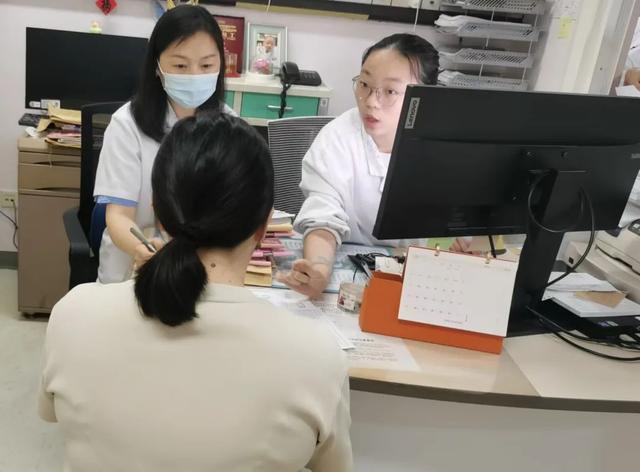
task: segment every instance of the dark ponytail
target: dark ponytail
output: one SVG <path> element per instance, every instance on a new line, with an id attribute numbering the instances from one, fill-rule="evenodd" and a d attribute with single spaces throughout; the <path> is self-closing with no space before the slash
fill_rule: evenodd
<path id="1" fill-rule="evenodd" d="M 163 141 L 157 154 L 152 173 L 153 205 L 157 218 L 173 239 L 139 269 L 135 283 L 135 294 L 142 312 L 147 316 L 156 318 L 166 325 L 176 326 L 196 318 L 196 305 L 207 284 L 207 273 L 198 256 L 198 248 L 234 248 L 252 236 L 266 221 L 273 205 L 274 180 L 270 154 L 266 143 L 258 133 L 241 119 L 222 114 L 203 113 L 178 122 Z"/>
<path id="2" fill-rule="evenodd" d="M 207 282 L 207 274 L 197 255 L 196 246 L 184 240 L 178 239 L 173 239 L 145 264 L 139 269 L 135 286 L 135 293 L 143 313 L 156 317 L 163 323 L 170 326 L 176 326 L 197 317 L 195 306 Z M 161 293 L 153 294 L 157 290 L 161 290 Z"/>
<path id="3" fill-rule="evenodd" d="M 437 82 L 439 63 L 439 54 L 432 44 L 415 34 L 399 33 L 384 38 L 366 50 L 363 56 L 362 65 L 371 54 L 376 51 L 386 49 L 394 49 L 405 58 L 409 60 L 413 74 L 420 83 L 427 85 L 435 85 Z"/>

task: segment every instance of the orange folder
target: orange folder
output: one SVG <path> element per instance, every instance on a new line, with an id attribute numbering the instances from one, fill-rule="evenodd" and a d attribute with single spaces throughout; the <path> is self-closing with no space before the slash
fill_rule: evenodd
<path id="1" fill-rule="evenodd" d="M 363 331 L 385 335 L 446 345 L 497 354 L 501 353 L 504 337 L 460 330 L 398 319 L 403 279 L 399 276 L 375 271 L 365 290 L 359 318 L 360 327 Z"/>

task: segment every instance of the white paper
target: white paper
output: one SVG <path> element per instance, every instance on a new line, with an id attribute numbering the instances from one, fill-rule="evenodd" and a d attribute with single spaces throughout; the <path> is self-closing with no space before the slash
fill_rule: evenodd
<path id="1" fill-rule="evenodd" d="M 258 297 L 268 301 L 274 305 L 288 310 L 299 315 L 317 319 L 326 324 L 328 329 L 334 336 L 339 346 L 343 350 L 354 349 L 354 345 L 335 325 L 319 308 L 313 305 L 306 297 L 291 290 L 286 290 L 258 288 L 251 288 L 251 291 Z"/>
<path id="2" fill-rule="evenodd" d="M 401 371 L 420 371 L 419 367 L 402 339 L 375 334 L 362 332 L 359 326 L 358 315 L 345 312 L 340 309 L 333 300 L 326 300 L 313 302 L 335 325 L 345 337 L 353 343 L 356 348 L 347 352 L 350 368 L 379 369 Z"/>
<path id="3" fill-rule="evenodd" d="M 401 371 L 419 371 L 420 368 L 401 339 L 368 333 L 363 333 L 359 326 L 357 314 L 352 314 L 342 311 L 337 305 L 335 296 L 330 296 L 326 299 L 312 302 L 302 295 L 290 290 L 284 290 L 264 288 L 251 288 L 252 292 L 258 297 L 268 301 L 273 304 L 301 315 L 324 320 L 336 338 L 337 342 L 346 353 L 350 368 L 379 369 Z"/>
<path id="4" fill-rule="evenodd" d="M 609 316 L 623 316 L 640 315 L 640 305 L 626 298 L 621 301 L 617 306 L 612 308 L 598 303 L 576 297 L 574 293 L 568 292 L 555 292 L 552 297 L 554 301 L 568 310 L 584 318 L 593 318 Z"/>
<path id="5" fill-rule="evenodd" d="M 620 86 L 615 88 L 616 94 L 617 96 L 636 97 L 640 97 L 640 92 L 635 86 L 631 85 L 626 85 L 628 86 Z"/>
<path id="6" fill-rule="evenodd" d="M 375 263 L 376 265 L 375 270 L 385 273 L 396 275 L 402 275 L 403 269 L 403 264 L 399 263 L 395 258 L 389 257 L 375 257 Z"/>
<path id="7" fill-rule="evenodd" d="M 433 250 L 411 247 L 408 251 L 403 282 L 399 314 L 399 319 L 463 330 L 501 336 L 506 335 L 508 321 L 517 268 L 517 263 L 492 258 L 488 264 L 485 258 L 441 251 L 438 256 Z"/>
<path id="8" fill-rule="evenodd" d="M 590 274 L 586 273 L 575 272 L 550 286 L 546 291 L 563 292 L 592 291 L 607 292 L 618 290 L 611 284 L 609 282 L 600 280 Z M 552 272 L 549 281 L 550 281 L 564 274 L 564 272 Z M 546 298 L 550 298 L 553 294 L 549 294 Z"/>
<path id="9" fill-rule="evenodd" d="M 274 210 L 272 215 L 272 219 L 285 218 L 292 218 L 296 215 L 287 212 L 275 209 Z"/>

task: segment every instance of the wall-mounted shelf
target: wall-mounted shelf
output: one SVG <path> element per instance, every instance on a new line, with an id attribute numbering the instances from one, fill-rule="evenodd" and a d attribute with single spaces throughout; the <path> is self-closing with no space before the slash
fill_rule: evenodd
<path id="1" fill-rule="evenodd" d="M 471 75 L 462 73 L 457 71 L 444 71 L 439 74 L 438 80 L 441 85 L 452 87 L 472 88 L 498 90 L 523 91 L 527 90 L 528 86 L 528 81 L 524 80 L 500 77 Z"/>
<path id="2" fill-rule="evenodd" d="M 464 38 L 495 39 L 517 41 L 534 42 L 538 41 L 540 34 L 540 30 L 527 24 L 522 24 L 502 22 L 492 22 L 484 20 L 480 21 L 475 21 L 471 20 L 455 28 L 437 26 L 438 31 L 447 34 L 453 34 L 459 37 Z"/>
<path id="3" fill-rule="evenodd" d="M 511 13 L 531 15 L 540 15 L 545 13 L 547 4 L 544 0 L 443 0 L 440 7 L 451 8 L 459 8 L 464 10 L 487 11 L 492 12 Z"/>
<path id="4" fill-rule="evenodd" d="M 489 66 L 519 68 L 528 68 L 532 66 L 533 62 L 533 58 L 529 54 L 510 51 L 487 50 L 481 49 L 464 48 L 454 53 L 441 53 L 441 61 L 450 63 L 454 65 L 470 65 Z"/>

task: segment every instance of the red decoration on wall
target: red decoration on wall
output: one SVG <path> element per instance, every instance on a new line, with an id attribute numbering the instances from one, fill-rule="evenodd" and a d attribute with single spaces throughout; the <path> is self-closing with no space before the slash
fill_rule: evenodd
<path id="1" fill-rule="evenodd" d="M 117 0 L 96 0 L 96 4 L 101 11 L 106 15 L 112 12 L 117 6 Z"/>

